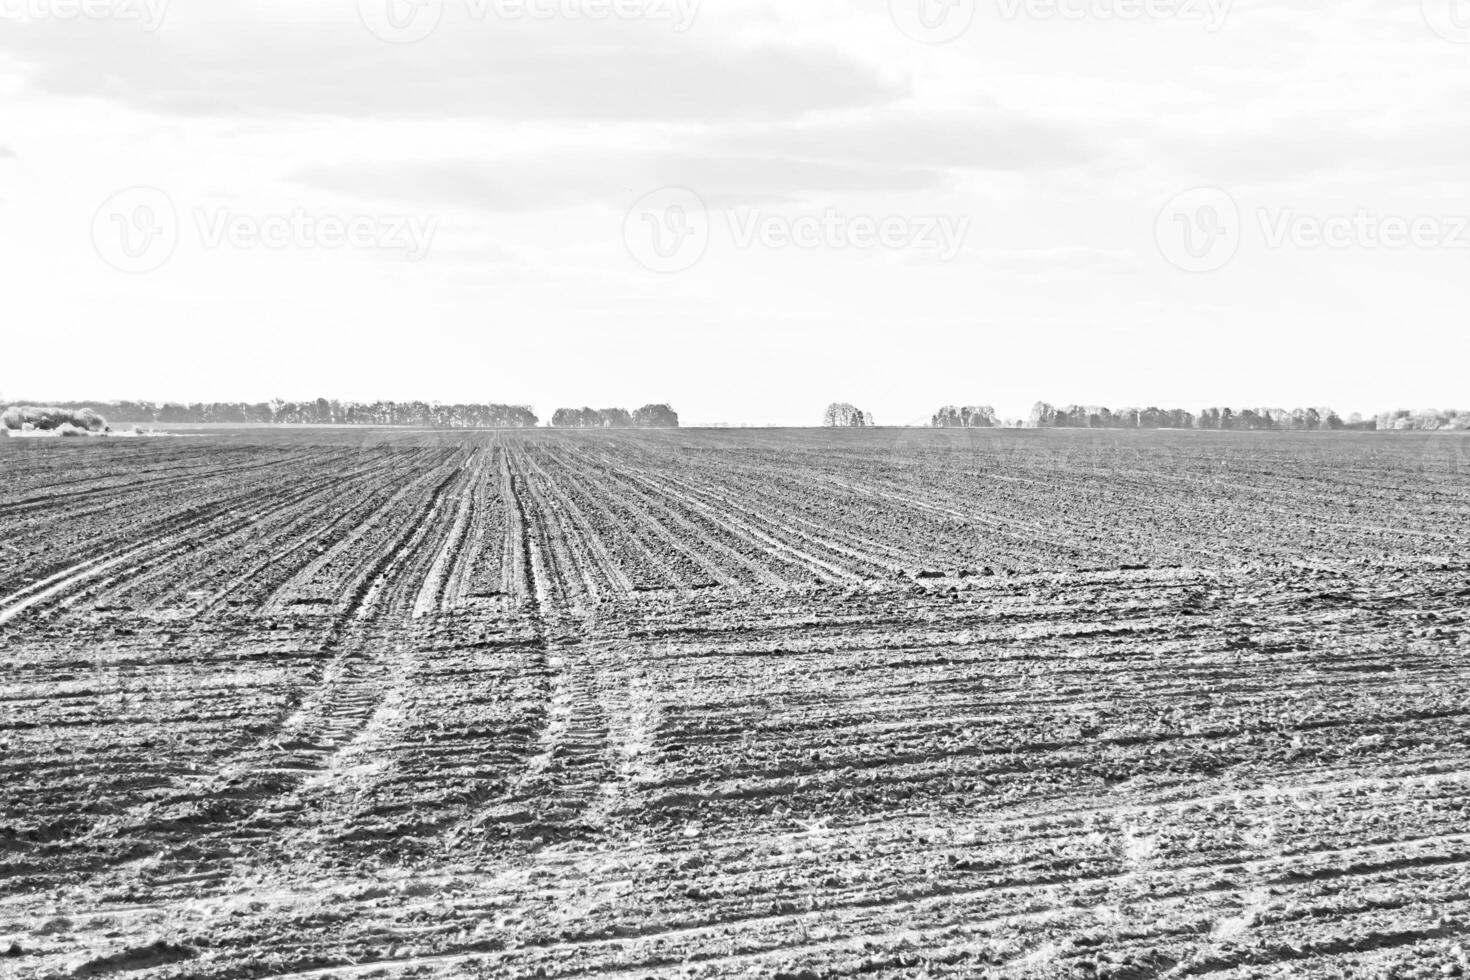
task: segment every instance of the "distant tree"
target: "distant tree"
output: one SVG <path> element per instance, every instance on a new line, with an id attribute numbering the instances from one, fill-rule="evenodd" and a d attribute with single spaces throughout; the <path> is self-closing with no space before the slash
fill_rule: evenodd
<path id="1" fill-rule="evenodd" d="M 632 427 L 633 423 L 632 415 L 625 409 L 619 408 L 611 408 L 598 411 L 602 427 L 623 428 Z"/>
<path id="2" fill-rule="evenodd" d="M 499 420 L 497 424 L 501 427 L 514 428 L 535 428 L 539 423 L 539 419 L 529 406 L 521 405 L 513 406 L 492 406 L 497 410 L 496 416 Z"/>
<path id="3" fill-rule="evenodd" d="M 961 419 L 963 427 L 971 427 L 990 428 L 997 427 L 1000 423 L 999 419 L 995 410 L 992 406 L 966 406 L 961 411 Z"/>
<path id="4" fill-rule="evenodd" d="M 12 405 L 0 415 L 0 428 L 7 430 L 23 430 L 28 428 L 45 431 L 59 430 L 64 434 L 83 434 L 87 432 L 104 432 L 108 430 L 108 421 L 90 406 L 78 409 L 59 406 Z"/>
<path id="5" fill-rule="evenodd" d="M 588 407 L 579 409 L 567 408 L 560 408 L 555 411 L 552 418 L 551 425 L 558 428 L 601 428 L 603 424 L 602 416 L 595 410 Z"/>
<path id="6" fill-rule="evenodd" d="M 871 417 L 865 413 L 849 403 L 831 403 L 825 411 L 823 424 L 827 427 L 864 427 L 873 425 Z"/>
<path id="7" fill-rule="evenodd" d="M 967 406 L 960 408 L 953 406 L 945 406 L 935 413 L 931 420 L 932 427 L 999 427 L 1000 422 L 993 407 L 987 406 Z"/>
<path id="8" fill-rule="evenodd" d="M 679 428 L 679 418 L 676 412 L 667 404 L 649 404 L 637 409 L 633 414 L 633 426 L 641 428 Z"/>
<path id="9" fill-rule="evenodd" d="M 1434 408 L 1430 408 L 1410 413 L 1407 428 L 1413 430 L 1432 431 L 1450 428 L 1458 417 L 1458 413 L 1451 411 L 1441 411 Z"/>
<path id="10" fill-rule="evenodd" d="M 1196 427 L 1195 416 L 1185 409 L 1166 410 L 1156 407 L 1140 408 L 1132 407 L 1117 409 L 1096 405 L 1066 405 L 1055 407 L 1045 402 L 1039 402 L 1033 407 L 1028 423 L 1031 427 L 1114 429 L 1187 429 Z M 1200 427 L 1211 427 L 1217 417 L 1209 414 L 1220 410 L 1206 410 L 1202 413 Z"/>
<path id="11" fill-rule="evenodd" d="M 1029 418 L 1029 425 L 1033 427 L 1052 427 L 1057 425 L 1057 409 L 1048 402 L 1038 401 L 1032 408 Z"/>
<path id="12" fill-rule="evenodd" d="M 159 421 L 169 423 L 181 423 L 191 421 L 189 407 L 185 404 L 173 402 L 167 402 L 160 406 L 158 413 Z"/>

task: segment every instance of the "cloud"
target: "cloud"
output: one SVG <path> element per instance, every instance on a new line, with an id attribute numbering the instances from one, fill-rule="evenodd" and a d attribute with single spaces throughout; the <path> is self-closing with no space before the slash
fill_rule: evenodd
<path id="1" fill-rule="evenodd" d="M 289 177 L 308 186 L 366 197 L 503 212 L 545 211 L 591 204 L 623 205 L 654 188 L 674 186 L 693 189 L 712 207 L 768 205 L 854 192 L 908 193 L 948 187 L 963 172 L 1043 173 L 1053 169 L 1095 165 L 1106 155 L 1102 144 L 1085 131 L 998 111 L 928 116 L 880 114 L 767 125 L 736 125 L 668 136 L 654 149 L 600 147 L 594 151 L 563 145 L 495 157 L 392 162 L 355 161 L 302 167 Z"/>
<path id="2" fill-rule="evenodd" d="M 943 178 L 936 171 L 903 167 L 765 158 L 666 153 L 603 154 L 594 165 L 574 162 L 567 150 L 542 154 L 475 160 L 387 163 L 349 163 L 304 167 L 289 178 L 313 188 L 337 191 L 360 197 L 469 208 L 495 212 L 529 212 L 598 205 L 625 207 L 642 194 L 659 187 L 678 186 L 694 190 L 713 208 L 780 203 L 826 192 L 870 190 L 909 191 L 929 189 Z"/>
<path id="3" fill-rule="evenodd" d="M 794 118 L 808 112 L 890 103 L 910 95 L 909 81 L 856 58 L 824 47 L 742 39 L 699 26 L 680 34 L 666 24 L 643 22 L 507 22 L 469 18 L 468 6 L 447 5 L 445 23 L 416 45 L 391 45 L 373 36 L 357 19 L 354 4 L 311 5 L 175 4 L 161 29 L 148 33 L 134 24 L 103 21 L 45 21 L 14 26 L 0 35 L 0 65 L 16 70 L 36 89 L 50 94 L 97 97 L 158 113 L 231 117 L 320 115 L 359 119 L 465 119 L 708 122 Z"/>
<path id="4" fill-rule="evenodd" d="M 1116 272 L 1137 272 L 1142 267 L 1139 258 L 1133 251 L 1120 249 L 1104 249 L 1076 246 L 1059 246 L 1048 248 L 1020 249 L 976 249 L 971 254 L 972 259 L 987 267 L 1024 271 L 1053 271 L 1059 268 L 1080 270 L 1085 269 Z"/>
<path id="5" fill-rule="evenodd" d="M 852 118 L 738 128 L 715 142 L 737 151 L 773 153 L 792 158 L 863 161 L 903 167 L 918 166 L 980 171 L 1027 172 L 1045 168 L 1095 164 L 1104 152 L 1102 142 L 1080 125 L 1054 123 L 1020 113 L 993 108 L 933 113 L 886 110 Z"/>
<path id="6" fill-rule="evenodd" d="M 1392 121 L 1368 119 L 1331 121 L 1312 115 L 1192 134 L 1161 133 L 1157 144 L 1162 152 L 1193 172 L 1213 174 L 1218 178 L 1250 182 L 1278 182 L 1333 175 L 1376 179 L 1386 175 L 1438 175 L 1459 181 L 1464 179 L 1464 161 L 1470 154 L 1470 138 L 1462 128 L 1430 120 Z"/>

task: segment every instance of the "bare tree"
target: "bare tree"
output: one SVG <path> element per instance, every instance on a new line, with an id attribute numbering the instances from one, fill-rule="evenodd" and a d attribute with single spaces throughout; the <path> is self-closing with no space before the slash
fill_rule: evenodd
<path id="1" fill-rule="evenodd" d="M 872 417 L 849 403 L 831 403 L 825 411 L 823 424 L 827 427 L 864 427 L 874 425 Z"/>

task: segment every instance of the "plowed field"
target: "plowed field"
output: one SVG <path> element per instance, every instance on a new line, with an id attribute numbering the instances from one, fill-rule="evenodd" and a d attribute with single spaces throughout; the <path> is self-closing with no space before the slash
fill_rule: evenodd
<path id="1" fill-rule="evenodd" d="M 141 440 L 0 440 L 0 976 L 252 977 L 1434 977 L 1470 975 L 1470 440 L 1453 434 L 683 431 L 623 433 L 240 430 Z"/>

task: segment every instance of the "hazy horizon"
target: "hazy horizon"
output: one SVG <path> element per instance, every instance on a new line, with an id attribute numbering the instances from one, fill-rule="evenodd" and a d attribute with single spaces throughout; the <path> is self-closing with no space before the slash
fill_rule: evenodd
<path id="1" fill-rule="evenodd" d="M 0 405 L 46 405 L 83 403 L 132 402 L 192 404 L 256 404 L 276 402 L 309 403 L 320 397 L 329 401 L 362 403 L 385 402 L 424 402 L 430 404 L 503 404 L 527 407 L 539 417 L 538 427 L 548 427 L 556 409 L 590 407 L 596 409 L 624 408 L 630 411 L 649 404 L 666 404 L 680 416 L 680 428 L 720 427 L 739 428 L 822 428 L 821 414 L 827 403 L 818 406 L 809 419 L 757 422 L 735 418 L 707 418 L 690 416 L 675 403 L 643 400 L 626 401 L 616 404 L 594 405 L 579 403 L 544 405 L 533 402 L 507 402 L 497 399 L 436 399 L 432 398 L 366 399 L 334 398 L 328 395 L 296 398 L 252 398 L 168 399 L 137 397 L 100 398 L 83 396 L 79 397 L 35 398 L 0 391 Z M 1358 414 L 1366 421 L 1384 413 L 1407 410 L 1413 412 L 1466 411 L 1456 404 L 1425 406 L 1404 405 L 1384 406 L 1367 410 L 1322 404 L 1272 403 L 1250 404 L 1227 402 L 1211 405 L 1168 405 L 1143 401 L 1098 406 L 1114 410 L 1152 408 L 1187 411 L 1194 416 L 1208 408 L 1261 409 L 1331 408 L 1344 420 Z M 872 428 L 928 427 L 932 415 L 941 408 L 990 405 L 1007 428 L 1010 422 L 1026 422 L 1034 405 L 1041 400 L 1058 407 L 1069 405 L 1091 407 L 1098 403 L 1070 403 L 1062 400 L 1038 399 L 1027 404 L 1022 410 L 1010 412 L 985 401 L 954 401 L 938 403 L 925 413 L 901 420 L 881 418 L 870 412 Z"/>

